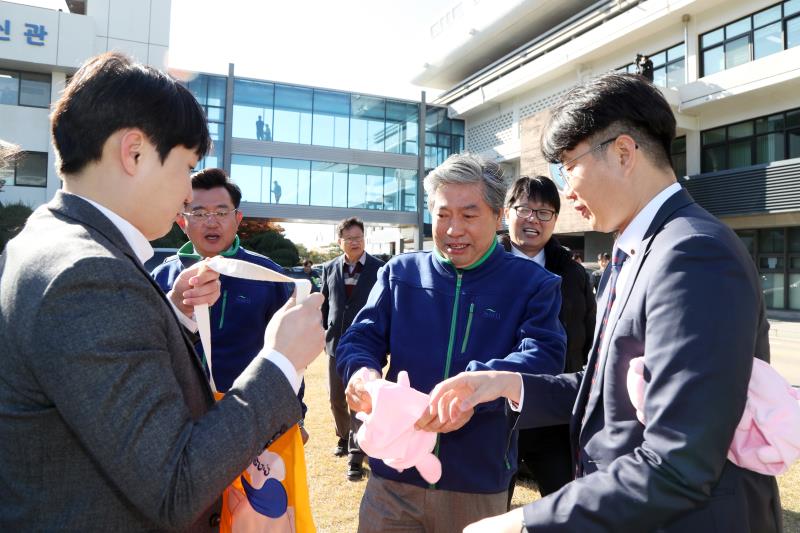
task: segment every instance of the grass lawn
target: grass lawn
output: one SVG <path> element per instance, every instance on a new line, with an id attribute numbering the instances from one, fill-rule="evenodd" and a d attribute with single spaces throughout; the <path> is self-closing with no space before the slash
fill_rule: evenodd
<path id="1" fill-rule="evenodd" d="M 336 442 L 327 394 L 327 357 L 324 353 L 309 368 L 305 374 L 306 384 L 305 400 L 309 408 L 305 423 L 311 437 L 306 447 L 306 453 L 311 504 L 317 528 L 320 533 L 351 533 L 357 530 L 358 506 L 367 480 L 355 483 L 346 480 L 347 458 L 336 458 L 330 453 Z M 786 474 L 779 478 L 784 514 L 785 533 L 800 533 L 800 462 Z M 513 505 L 518 506 L 539 498 L 538 492 L 530 487 L 518 486 L 514 495 Z"/>

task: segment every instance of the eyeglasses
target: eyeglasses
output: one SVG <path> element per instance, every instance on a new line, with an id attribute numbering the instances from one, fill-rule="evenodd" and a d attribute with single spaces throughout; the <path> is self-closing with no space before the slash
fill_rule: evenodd
<path id="1" fill-rule="evenodd" d="M 230 215 L 239 211 L 237 208 L 231 211 L 226 210 L 214 211 L 194 211 L 181 213 L 191 222 L 199 222 L 212 219 L 216 221 L 217 220 L 226 219 Z"/>
<path id="2" fill-rule="evenodd" d="M 570 185 L 570 176 L 567 167 L 572 165 L 576 161 L 581 158 L 616 140 L 617 136 L 604 141 L 589 150 L 570 160 L 557 166 L 557 171 L 560 179 L 555 181 L 555 183 L 560 192 L 564 192 Z"/>
<path id="3" fill-rule="evenodd" d="M 346 242 L 351 244 L 355 243 L 362 242 L 364 238 L 363 236 L 358 236 L 360 237 L 350 237 L 344 238 L 343 236 L 342 240 Z"/>
<path id="4" fill-rule="evenodd" d="M 553 219 L 555 212 L 554 210 L 546 209 L 532 209 L 526 206 L 515 206 L 513 208 L 519 218 L 525 219 L 529 219 L 535 216 L 540 222 L 547 222 Z"/>

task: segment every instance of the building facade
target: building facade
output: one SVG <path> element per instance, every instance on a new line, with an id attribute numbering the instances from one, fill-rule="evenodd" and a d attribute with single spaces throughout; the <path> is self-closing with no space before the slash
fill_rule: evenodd
<path id="1" fill-rule="evenodd" d="M 396 253 L 422 247 L 424 206 L 420 175 L 464 147 L 464 121 L 450 119 L 445 108 L 417 102 L 235 76 L 235 65 L 230 65 L 228 75 L 190 74 L 184 81 L 205 109 L 214 147 L 198 167 L 218 166 L 226 169 L 243 191 L 242 211 L 247 216 L 283 221 L 327 223 L 358 215 L 369 225 L 368 244 L 376 252 Z M 90 56 L 109 50 L 119 50 L 163 70 L 169 41 L 170 0 L 85 0 L 67 2 L 69 13 L 0 1 L 0 139 L 19 145 L 25 156 L 0 175 L 3 181 L 0 203 L 22 202 L 34 208 L 50 199 L 61 185 L 55 170 L 48 124 L 49 107 L 77 67 Z"/>
<path id="2" fill-rule="evenodd" d="M 452 79 L 452 71 L 430 63 L 416 80 L 446 90 L 434 103 L 449 106 L 452 117 L 466 120 L 466 149 L 487 155 L 509 166 L 514 174 L 553 174 L 553 169 L 541 158 L 538 137 L 549 110 L 570 87 L 589 78 L 610 71 L 633 71 L 636 53 L 648 55 L 654 66 L 654 83 L 662 89 L 678 120 L 678 134 L 672 148 L 673 165 L 682 183 L 699 203 L 735 230 L 748 247 L 759 270 L 769 310 L 800 317 L 800 83 L 800 0 L 779 2 L 766 0 L 673 0 L 615 1 L 576 4 L 546 31 L 529 35 L 529 41 L 508 53 L 500 44 L 492 62 L 461 71 L 462 82 L 449 86 L 444 79 Z M 600 251 L 610 251 L 613 237 L 592 232 L 585 222 L 565 204 L 556 229 L 560 237 L 591 260 Z M 536 2 L 518 2 L 514 7 L 523 16 Z"/>

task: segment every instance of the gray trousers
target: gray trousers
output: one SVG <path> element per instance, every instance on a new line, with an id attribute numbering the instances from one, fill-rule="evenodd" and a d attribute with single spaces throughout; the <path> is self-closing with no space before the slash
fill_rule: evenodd
<path id="1" fill-rule="evenodd" d="M 364 455 L 358 446 L 355 440 L 355 435 L 362 422 L 355 417 L 355 413 L 350 411 L 345 398 L 345 385 L 336 370 L 336 358 L 328 356 L 328 375 L 329 395 L 330 405 L 334 420 L 336 434 L 338 438 L 347 440 L 348 444 L 348 453 L 354 459 L 359 460 L 363 460 Z"/>
<path id="2" fill-rule="evenodd" d="M 408 533 L 461 533 L 465 526 L 487 517 L 502 514 L 507 511 L 507 491 L 493 494 L 481 494 L 429 489 L 385 479 L 372 474 L 369 479 L 360 505 L 358 533 L 379 533 L 383 532 Z"/>

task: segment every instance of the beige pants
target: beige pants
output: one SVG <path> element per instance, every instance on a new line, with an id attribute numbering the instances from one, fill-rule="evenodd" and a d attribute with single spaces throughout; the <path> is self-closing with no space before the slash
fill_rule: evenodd
<path id="1" fill-rule="evenodd" d="M 360 505 L 358 533 L 404 532 L 447 533 L 461 533 L 465 526 L 486 517 L 505 513 L 507 509 L 507 491 L 491 494 L 479 494 L 421 488 L 414 485 L 397 482 L 371 475 L 369 479 Z"/>

